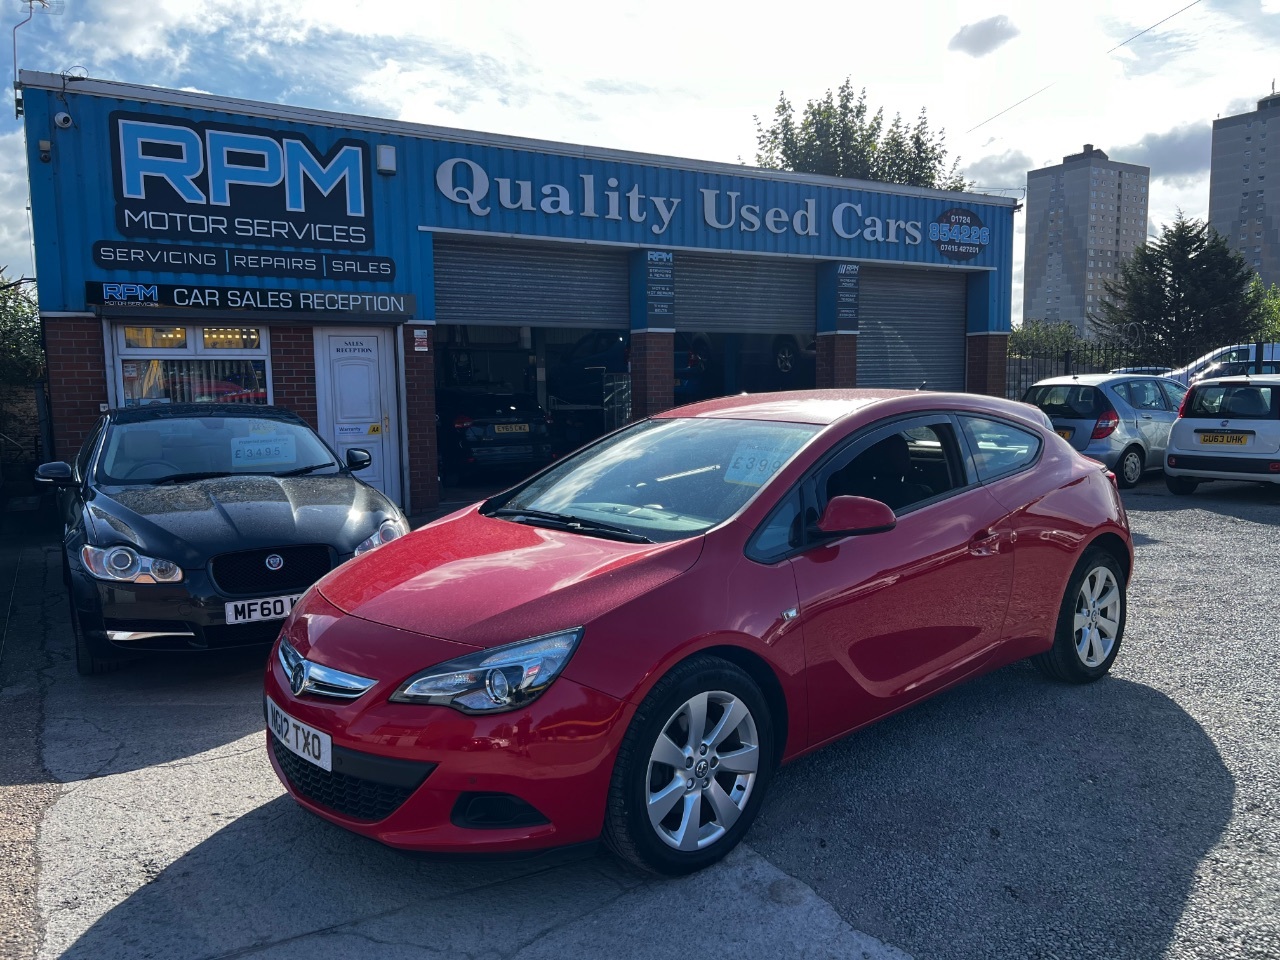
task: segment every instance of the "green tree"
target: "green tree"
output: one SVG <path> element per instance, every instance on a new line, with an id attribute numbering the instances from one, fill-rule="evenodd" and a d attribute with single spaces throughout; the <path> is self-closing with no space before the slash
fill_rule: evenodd
<path id="1" fill-rule="evenodd" d="M 0 266 L 0 384 L 19 385 L 30 383 L 42 375 L 44 367 L 44 355 L 41 343 L 38 309 L 27 286 L 4 277 L 4 268 Z"/>
<path id="2" fill-rule="evenodd" d="M 1101 312 L 1089 315 L 1090 329 L 1099 339 L 1119 344 L 1139 341 L 1145 362 L 1173 366 L 1221 345 L 1252 341 L 1259 336 L 1263 321 L 1263 293 L 1253 283 L 1254 273 L 1241 256 L 1229 248 L 1226 241 L 1203 221 L 1188 219 L 1180 211 L 1174 222 L 1163 228 L 1160 237 L 1137 248 L 1131 258 L 1122 264 L 1119 280 L 1105 282 Z"/>
<path id="3" fill-rule="evenodd" d="M 1259 337 L 1263 342 L 1280 342 L 1280 287 L 1274 284 L 1266 288 L 1259 277 L 1255 276 L 1252 282 L 1260 301 L 1260 310 L 1262 321 Z"/>
<path id="4" fill-rule="evenodd" d="M 958 158 L 948 168 L 944 131 L 931 131 L 924 107 L 912 126 L 898 114 L 886 125 L 882 108 L 870 114 L 864 89 L 855 95 L 849 77 L 834 95 L 830 89 L 822 98 L 808 101 L 798 122 L 793 104 L 781 93 L 771 123 L 766 127 L 757 115 L 757 165 L 767 168 L 951 190 L 966 190 L 970 185 L 958 172 Z"/>
<path id="5" fill-rule="evenodd" d="M 1012 331 L 1009 338 L 1007 352 L 1009 356 L 1020 357 L 1045 356 L 1062 356 L 1066 350 L 1076 350 L 1084 340 L 1078 333 L 1074 324 L 1069 321 L 1052 322 L 1036 319 L 1024 319 L 1023 323 Z"/>

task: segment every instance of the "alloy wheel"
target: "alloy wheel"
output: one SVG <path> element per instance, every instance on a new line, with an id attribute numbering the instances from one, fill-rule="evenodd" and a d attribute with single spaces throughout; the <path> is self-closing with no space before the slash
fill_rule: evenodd
<path id="1" fill-rule="evenodd" d="M 785 344 L 778 347 L 775 354 L 776 365 L 779 371 L 783 373 L 790 373 L 793 368 L 795 361 L 795 357 L 794 348 L 789 344 Z"/>
<path id="2" fill-rule="evenodd" d="M 1075 603 L 1074 624 L 1074 636 L 1077 655 L 1086 667 L 1096 667 L 1106 662 L 1119 636 L 1122 596 L 1119 584 L 1113 572 L 1105 566 L 1098 566 L 1088 573 L 1081 584 Z"/>
<path id="3" fill-rule="evenodd" d="M 722 837 L 739 819 L 748 802 L 759 775 L 761 752 L 756 722 L 743 699 L 725 691 L 708 691 L 695 694 L 673 713 L 658 736 L 648 760 L 646 800 L 647 818 L 660 839 L 669 847 L 685 852 L 706 849 Z"/>
<path id="4" fill-rule="evenodd" d="M 1143 470 L 1143 460 L 1141 455 L 1135 448 L 1126 452 L 1121 463 L 1121 470 L 1126 486 L 1134 486 L 1140 481 Z"/>

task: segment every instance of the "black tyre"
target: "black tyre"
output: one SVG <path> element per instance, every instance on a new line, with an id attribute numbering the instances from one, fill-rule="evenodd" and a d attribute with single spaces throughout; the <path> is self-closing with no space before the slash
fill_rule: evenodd
<path id="1" fill-rule="evenodd" d="M 698 655 L 678 665 L 655 685 L 638 709 L 619 748 L 609 792 L 603 840 L 622 859 L 645 871 L 672 876 L 687 874 L 709 866 L 724 857 L 745 835 L 762 803 L 775 766 L 774 730 L 765 697 L 753 679 L 737 666 L 711 656 Z"/>
<path id="2" fill-rule="evenodd" d="M 1120 649 L 1127 615 L 1126 583 L 1123 568 L 1112 554 L 1097 547 L 1087 549 L 1070 577 L 1061 606 L 1052 647 L 1047 651 L 1034 657 L 1033 662 L 1046 676 L 1066 682 L 1085 683 L 1099 679 L 1109 671 Z"/>
<path id="3" fill-rule="evenodd" d="M 114 671 L 129 662 L 125 659 L 106 659 L 95 656 L 81 623 L 78 613 L 73 602 L 70 606 L 70 618 L 74 644 L 76 672 L 82 676 L 98 675 Z"/>
<path id="4" fill-rule="evenodd" d="M 1129 489 L 1137 485 L 1141 479 L 1145 468 L 1145 458 L 1142 449 L 1135 445 L 1126 449 L 1117 464 L 1116 473 L 1118 486 L 1122 489 Z"/>
<path id="5" fill-rule="evenodd" d="M 1199 485 L 1199 481 L 1194 480 L 1184 477 L 1170 475 L 1166 473 L 1165 478 L 1166 485 L 1168 489 L 1173 495 L 1184 496 L 1193 494 Z"/>

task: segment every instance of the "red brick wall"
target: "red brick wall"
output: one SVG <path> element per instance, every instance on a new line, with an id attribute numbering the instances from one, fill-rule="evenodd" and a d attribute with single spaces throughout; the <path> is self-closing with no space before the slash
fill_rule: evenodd
<path id="1" fill-rule="evenodd" d="M 645 332 L 632 334 L 630 349 L 631 388 L 632 396 L 632 419 L 636 420 L 674 407 L 674 333 Z"/>
<path id="2" fill-rule="evenodd" d="M 1006 362 L 1008 334 L 971 335 L 967 337 L 967 363 L 966 388 L 968 392 L 1005 397 L 1007 366 Z"/>
<path id="3" fill-rule="evenodd" d="M 817 388 L 834 388 L 855 387 L 857 383 L 857 336 L 850 334 L 830 334 L 817 336 L 816 383 Z"/>
<path id="4" fill-rule="evenodd" d="M 108 401 L 102 321 L 93 317 L 78 318 L 44 317 L 42 321 L 44 330 L 51 411 L 56 459 L 71 461 L 94 424 L 101 415 L 100 406 Z"/>
<path id="5" fill-rule="evenodd" d="M 318 427 L 315 359 L 313 333 L 314 328 L 310 326 L 287 327 L 273 326 L 269 329 L 270 343 L 271 373 L 274 404 L 292 410 L 314 427 Z"/>
<path id="6" fill-rule="evenodd" d="M 438 505 L 440 497 L 437 466 L 435 380 L 434 356 L 437 346 L 434 326 L 429 328 L 429 352 L 415 352 L 414 327 L 410 324 L 404 328 L 405 348 L 405 379 L 407 416 L 409 496 L 412 513 L 419 514 Z"/>

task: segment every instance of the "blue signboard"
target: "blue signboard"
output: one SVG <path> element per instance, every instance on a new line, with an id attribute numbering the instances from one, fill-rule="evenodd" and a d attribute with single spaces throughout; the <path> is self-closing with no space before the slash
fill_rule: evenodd
<path id="1" fill-rule="evenodd" d="M 649 251 L 700 250 L 953 267 L 997 272 L 997 288 L 1008 289 L 1012 257 L 1013 201 L 934 191 L 890 192 L 762 171 L 606 153 L 548 144 L 544 149 L 476 142 L 404 124 L 381 124 L 374 130 L 281 120 L 218 110 L 218 99 L 160 91 L 121 98 L 115 85 L 88 82 L 68 90 L 27 86 L 25 104 L 41 305 L 44 310 L 84 310 L 87 291 L 112 282 L 292 291 L 291 304 L 328 302 L 326 293 L 373 293 L 409 307 L 414 318 L 433 320 L 434 301 L 431 233 L 445 231 L 623 245 Z M 673 264 L 645 260 L 646 316 L 653 327 L 671 326 Z M 856 272 L 847 276 L 838 324 L 856 326 Z M 983 324 L 990 329 L 1007 328 L 1007 301 Z M 53 123 L 54 112 L 74 118 L 67 127 Z"/>

